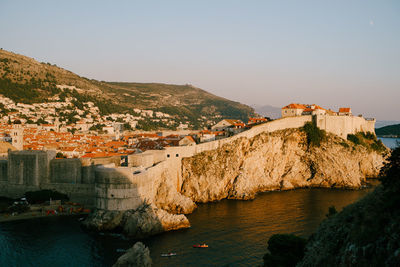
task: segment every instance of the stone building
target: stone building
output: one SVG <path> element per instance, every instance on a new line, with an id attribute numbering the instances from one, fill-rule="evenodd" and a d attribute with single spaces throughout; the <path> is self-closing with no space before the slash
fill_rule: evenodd
<path id="1" fill-rule="evenodd" d="M 23 150 L 23 129 L 19 126 L 21 125 L 14 125 L 14 127 L 11 131 L 12 145 L 18 150 Z"/>

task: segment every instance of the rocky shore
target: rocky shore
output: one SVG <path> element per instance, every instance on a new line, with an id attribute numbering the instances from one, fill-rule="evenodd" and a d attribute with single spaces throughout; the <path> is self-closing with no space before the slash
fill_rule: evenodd
<path id="1" fill-rule="evenodd" d="M 122 256 L 118 258 L 117 262 L 112 266 L 114 267 L 149 267 L 152 265 L 152 261 L 150 256 L 150 252 L 148 248 L 142 243 L 140 242 L 136 242 L 133 247 L 127 250 Z"/>
<path id="2" fill-rule="evenodd" d="M 400 266 L 400 152 L 400 148 L 397 148 L 392 154 L 388 162 L 382 170 L 381 174 L 382 185 L 378 187 L 371 193 L 361 200 L 344 208 L 341 212 L 331 216 L 321 224 L 315 233 L 311 236 L 306 245 L 304 258 L 296 266 Z"/>
<path id="3" fill-rule="evenodd" d="M 205 202 L 221 200 L 225 198 L 234 199 L 253 199 L 257 192 L 277 190 L 288 190 L 298 188 L 313 187 L 357 189 L 363 186 L 367 178 L 376 177 L 384 161 L 385 151 L 377 151 L 367 146 L 358 145 L 332 134 L 327 134 L 319 146 L 308 146 L 306 133 L 298 129 L 287 129 L 270 133 L 263 133 L 250 139 L 242 138 L 223 146 L 216 150 L 204 152 L 192 157 L 182 159 L 182 177 L 183 181 L 180 193 L 195 202 Z"/>
<path id="4" fill-rule="evenodd" d="M 133 238 L 142 238 L 166 231 L 189 227 L 190 223 L 183 214 L 191 213 L 196 207 L 196 203 L 216 201 L 226 198 L 233 199 L 253 199 L 258 192 L 277 190 L 287 190 L 299 188 L 317 187 L 359 189 L 366 183 L 366 178 L 377 177 L 384 161 L 386 151 L 377 151 L 366 145 L 368 140 L 362 145 L 356 144 L 332 134 L 326 134 L 319 145 L 309 145 L 307 133 L 300 129 L 288 129 L 270 133 L 262 133 L 250 139 L 240 138 L 215 150 L 203 152 L 192 157 L 182 159 L 181 186 L 177 189 L 168 175 L 163 175 L 155 182 L 156 194 L 154 200 L 150 205 L 144 204 L 136 210 L 118 211 L 110 211 L 98 210 L 92 213 L 83 223 L 87 228 L 102 231 L 120 231 Z"/>
<path id="5" fill-rule="evenodd" d="M 91 230 L 102 231 L 120 231 L 127 236 L 133 238 L 143 238 L 167 231 L 190 227 L 190 224 L 185 215 L 181 215 L 171 214 L 154 206 L 145 203 L 135 210 L 117 211 L 113 211 L 97 210 L 90 214 L 83 222 L 83 226 Z"/>

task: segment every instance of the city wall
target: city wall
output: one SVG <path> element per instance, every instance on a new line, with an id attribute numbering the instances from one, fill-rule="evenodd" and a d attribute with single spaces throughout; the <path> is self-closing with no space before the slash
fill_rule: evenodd
<path id="1" fill-rule="evenodd" d="M 48 151 L 9 151 L 8 160 L 0 160 L 0 195 L 16 198 L 22 196 L 25 192 L 43 189 L 52 189 L 67 194 L 74 201 L 93 206 L 100 209 L 115 210 L 135 209 L 144 201 L 156 203 L 157 191 L 162 183 L 167 183 L 179 192 L 182 183 L 181 166 L 181 158 L 190 157 L 202 152 L 216 149 L 239 138 L 251 138 L 263 132 L 272 132 L 285 129 L 302 127 L 306 122 L 315 120 L 318 127 L 346 139 L 347 134 L 353 134 L 361 131 L 368 132 L 374 132 L 375 120 L 366 120 L 360 117 L 346 116 L 335 116 L 319 115 L 314 117 L 310 116 L 287 117 L 256 126 L 249 130 L 228 138 L 191 146 L 175 147 L 168 147 L 164 150 L 149 151 L 139 154 L 128 155 L 128 167 L 120 167 L 120 157 L 100 158 L 90 159 L 86 158 L 80 159 L 55 159 L 55 153 Z"/>

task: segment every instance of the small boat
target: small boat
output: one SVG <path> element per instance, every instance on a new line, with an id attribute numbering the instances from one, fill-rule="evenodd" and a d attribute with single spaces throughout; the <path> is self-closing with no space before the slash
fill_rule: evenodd
<path id="1" fill-rule="evenodd" d="M 193 248 L 208 248 L 208 245 L 204 243 L 203 244 L 199 244 L 193 245 Z"/>
<path id="2" fill-rule="evenodd" d="M 170 252 L 172 253 L 165 253 L 160 255 L 163 257 L 167 257 L 176 256 L 177 254 L 178 253 L 174 253 Z"/>

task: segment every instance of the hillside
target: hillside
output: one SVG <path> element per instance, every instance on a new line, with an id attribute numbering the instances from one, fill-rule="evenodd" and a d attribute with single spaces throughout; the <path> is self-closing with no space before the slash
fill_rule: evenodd
<path id="1" fill-rule="evenodd" d="M 90 101 L 99 107 L 101 114 L 122 113 L 136 114 L 133 109 L 143 109 L 163 112 L 170 115 L 176 122 L 176 126 L 180 124 L 188 124 L 189 128 L 200 128 L 213 123 L 221 118 L 234 118 L 245 120 L 250 116 L 254 115 L 254 111 L 251 107 L 219 97 L 191 85 L 175 85 L 156 83 L 131 83 L 99 81 L 82 77 L 52 64 L 40 62 L 28 57 L 3 50 L 0 50 L 0 94 L 11 99 L 16 102 L 28 104 L 46 102 L 73 97 L 79 106 L 86 102 Z M 161 123 L 150 120 L 146 123 L 151 123 L 155 128 L 166 126 Z"/>
<path id="2" fill-rule="evenodd" d="M 400 136 L 400 124 L 395 124 L 397 125 L 391 125 L 375 129 L 376 135 L 379 136 Z"/>
<path id="3" fill-rule="evenodd" d="M 400 212 L 398 207 L 400 206 L 400 148 L 396 148 L 392 153 L 384 167 L 381 170 L 381 177 L 382 185 L 377 187 L 374 191 L 361 200 L 344 208 L 340 213 L 332 214 L 320 225 L 315 234 L 311 236 L 307 243 L 305 251 L 305 256 L 297 266 L 400 266 Z"/>

